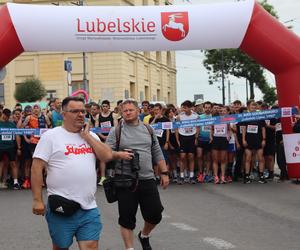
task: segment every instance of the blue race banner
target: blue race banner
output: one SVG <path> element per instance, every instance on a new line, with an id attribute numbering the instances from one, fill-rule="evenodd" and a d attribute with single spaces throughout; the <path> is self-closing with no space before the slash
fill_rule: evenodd
<path id="1" fill-rule="evenodd" d="M 163 129 L 173 129 L 190 127 L 207 126 L 221 124 L 226 124 L 230 123 L 233 124 L 243 122 L 247 122 L 259 120 L 265 120 L 278 119 L 282 117 L 290 117 L 296 114 L 298 114 L 298 110 L 295 108 L 288 107 L 284 108 L 275 109 L 260 111 L 249 113 L 236 114 L 223 116 L 217 116 L 203 119 L 189 120 L 172 122 L 168 122 L 152 124 L 151 125 L 154 130 Z M 5 134 L 28 135 L 32 135 L 39 136 L 43 134 L 47 129 L 28 129 L 6 128 L 0 128 L 0 134 Z M 98 127 L 96 128 L 91 128 L 91 131 L 95 133 L 108 133 L 111 127 Z"/>

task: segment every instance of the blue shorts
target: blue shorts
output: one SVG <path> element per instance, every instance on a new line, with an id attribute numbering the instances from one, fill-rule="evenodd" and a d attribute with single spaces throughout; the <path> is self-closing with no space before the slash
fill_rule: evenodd
<path id="1" fill-rule="evenodd" d="M 53 244 L 61 248 L 68 248 L 72 245 L 73 241 L 73 237 L 75 236 L 77 241 L 98 241 L 100 234 L 102 230 L 102 226 L 99 209 L 97 208 L 92 209 L 88 210 L 79 209 L 76 213 L 71 216 L 67 217 L 55 214 L 49 210 L 49 206 L 47 206 L 46 217 L 47 222 L 49 231 Z"/>
<path id="2" fill-rule="evenodd" d="M 236 152 L 236 148 L 235 143 L 229 143 L 228 146 L 228 150 L 227 151 L 232 153 Z"/>

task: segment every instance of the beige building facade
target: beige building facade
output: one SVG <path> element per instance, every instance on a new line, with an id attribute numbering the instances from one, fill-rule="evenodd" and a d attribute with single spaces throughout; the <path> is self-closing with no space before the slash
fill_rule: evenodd
<path id="1" fill-rule="evenodd" d="M 110 100 L 113 107 L 119 99 L 134 98 L 140 102 L 144 100 L 155 101 L 162 101 L 166 103 L 176 103 L 176 76 L 175 53 L 168 51 L 158 52 L 153 51 L 149 52 L 120 52 L 86 53 L 86 69 L 88 84 L 88 90 L 90 99 L 97 102 L 106 99 Z M 72 60 L 72 91 L 83 88 L 83 53 L 77 53 L 45 52 L 31 53 L 27 52 L 18 57 L 6 66 L 7 75 L 0 83 L 0 102 L 4 103 L 6 107 L 12 108 L 17 102 L 14 97 L 15 87 L 27 78 L 36 77 L 41 80 L 47 91 L 47 99 L 54 97 L 63 98 L 68 96 L 67 73 L 64 69 L 64 60 Z M 155 5 L 168 3 L 171 1 L 158 0 L 86 0 L 83 5 Z M 39 4 L 48 4 L 71 5 L 71 1 L 65 1 L 53 2 L 37 0 L 27 1 L 29 0 L 8 1 L 0 0 L 0 3 L 11 2 Z"/>

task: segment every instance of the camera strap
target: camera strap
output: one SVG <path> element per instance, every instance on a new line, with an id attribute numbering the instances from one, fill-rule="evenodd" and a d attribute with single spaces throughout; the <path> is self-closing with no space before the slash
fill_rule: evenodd
<path id="1" fill-rule="evenodd" d="M 119 151 L 120 146 L 121 134 L 123 125 L 123 121 L 122 119 L 115 129 L 116 145 L 116 151 Z M 151 151 L 155 143 L 153 136 L 153 130 L 148 124 L 144 124 L 143 122 L 143 125 L 147 128 L 149 135 L 150 133 L 151 139 Z M 139 178 L 138 179 L 139 175 L 137 170 L 135 173 L 136 177 L 136 182 L 133 190 L 131 191 L 134 192 L 135 192 L 138 186 L 138 182 Z M 121 172 L 123 175 L 123 160 L 121 160 Z"/>

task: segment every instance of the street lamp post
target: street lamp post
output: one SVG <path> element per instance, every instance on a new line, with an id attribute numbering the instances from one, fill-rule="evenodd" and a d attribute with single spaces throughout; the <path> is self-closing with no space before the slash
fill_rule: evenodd
<path id="1" fill-rule="evenodd" d="M 225 83 L 224 68 L 224 54 L 222 49 L 221 51 L 221 64 L 222 80 L 222 102 L 224 106 L 225 104 Z"/>
<path id="2" fill-rule="evenodd" d="M 83 80 L 84 90 L 88 92 L 87 76 L 86 69 L 86 54 L 87 53 L 83 52 Z M 83 6 L 83 0 L 79 0 L 79 4 L 77 5 L 82 6 Z"/>

